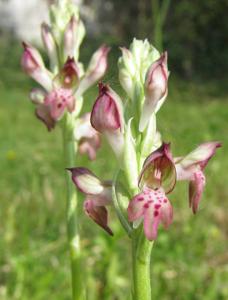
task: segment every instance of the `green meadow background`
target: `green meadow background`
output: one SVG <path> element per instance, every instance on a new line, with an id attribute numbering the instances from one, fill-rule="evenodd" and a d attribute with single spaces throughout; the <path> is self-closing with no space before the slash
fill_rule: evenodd
<path id="1" fill-rule="evenodd" d="M 49 134 L 41 122 L 34 117 L 34 106 L 29 102 L 28 95 L 29 91 L 35 84 L 23 74 L 20 68 L 20 57 L 22 50 L 19 42 L 5 36 L 0 39 L 0 64 L 1 68 L 0 91 L 0 164 L 1 171 L 0 184 L 0 300 L 42 300 L 46 299 L 67 300 L 71 299 L 70 277 L 65 218 L 66 193 L 65 188 L 65 166 L 63 162 L 62 136 L 59 127 Z M 228 300 L 228 254 L 227 250 L 228 220 L 227 216 L 228 202 L 228 96 L 226 76 L 213 76 L 213 68 L 208 67 L 211 71 L 210 75 L 203 73 L 191 76 L 175 69 L 175 59 L 168 65 L 171 72 L 169 84 L 169 94 L 165 103 L 157 115 L 159 129 L 165 141 L 170 141 L 175 156 L 186 154 L 204 141 L 219 140 L 223 145 L 212 159 L 206 169 L 207 183 L 200 206 L 199 212 L 194 216 L 188 206 L 188 190 L 187 183 L 178 183 L 174 192 L 170 196 L 174 209 L 174 221 L 169 230 L 165 231 L 161 228 L 153 249 L 151 269 L 153 299 L 170 300 Z M 114 214 L 111 215 L 111 224 L 115 237 L 110 237 L 81 212 L 82 243 L 84 258 L 83 272 L 88 281 L 90 300 L 130 300 L 130 242 L 120 227 Z M 110 179 L 116 167 L 115 157 L 111 156 L 105 141 L 96 161 L 88 162 L 86 157 L 77 157 L 77 166 L 86 166 L 105 179 Z M 117 79 L 116 60 L 120 53 L 115 41 L 111 41 L 113 45 L 113 50 L 110 55 L 110 64 L 108 73 L 105 79 L 118 93 L 123 94 Z M 99 43 L 87 39 L 82 50 L 82 60 L 86 62 Z M 97 94 L 97 87 L 86 93 L 84 111 L 90 111 Z M 80 195 L 81 207 L 84 195 Z M 110 37 L 105 37 L 106 41 L 110 41 Z"/>

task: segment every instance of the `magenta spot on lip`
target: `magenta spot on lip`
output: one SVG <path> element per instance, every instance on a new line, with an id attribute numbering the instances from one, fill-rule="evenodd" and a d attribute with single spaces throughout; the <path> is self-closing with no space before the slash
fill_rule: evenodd
<path id="1" fill-rule="evenodd" d="M 154 205 L 155 209 L 158 209 L 162 206 L 160 204 L 156 204 Z"/>
<path id="2" fill-rule="evenodd" d="M 159 213 L 157 210 L 155 211 L 154 212 L 154 217 L 157 217 Z"/>
<path id="3" fill-rule="evenodd" d="M 144 204 L 144 208 L 147 208 L 145 209 L 149 208 L 149 203 L 145 203 L 147 204 Z"/>
<path id="4" fill-rule="evenodd" d="M 139 197 L 138 199 L 137 197 L 137 201 L 143 201 L 145 199 L 143 197 Z"/>
<path id="5" fill-rule="evenodd" d="M 63 107 L 62 106 L 62 104 L 60 103 L 56 106 L 59 108 Z"/>

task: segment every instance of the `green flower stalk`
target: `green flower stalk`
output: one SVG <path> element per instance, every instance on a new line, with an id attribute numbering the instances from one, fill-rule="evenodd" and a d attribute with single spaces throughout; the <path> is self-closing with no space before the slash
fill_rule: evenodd
<path id="1" fill-rule="evenodd" d="M 151 284 L 150 267 L 151 253 L 153 245 L 158 236 L 158 231 L 161 223 L 165 229 L 169 228 L 173 220 L 173 206 L 167 196 L 174 190 L 177 180 L 189 180 L 189 204 L 195 214 L 198 209 L 200 200 L 205 184 L 205 176 L 203 172 L 210 158 L 214 155 L 217 148 L 222 145 L 218 142 L 211 142 L 202 144 L 188 155 L 184 157 L 173 158 L 170 143 L 165 143 L 157 129 L 156 116 L 168 96 L 168 79 L 169 75 L 167 59 L 167 51 L 161 54 L 147 41 L 142 41 L 134 39 L 129 50 L 121 47 L 122 55 L 119 60 L 119 77 L 120 83 L 126 93 L 124 102 L 109 85 L 99 84 L 99 93 L 92 110 L 91 117 L 91 125 L 105 137 L 110 145 L 110 150 L 116 155 L 118 168 L 112 181 L 102 180 L 86 168 L 80 167 L 71 168 L 72 179 L 77 188 L 86 195 L 84 208 L 87 215 L 108 233 L 113 235 L 109 225 L 108 214 L 110 206 L 114 207 L 117 218 L 131 240 L 132 250 L 132 300 L 151 300 L 151 290 L 154 286 Z"/>
<path id="2" fill-rule="evenodd" d="M 21 61 L 23 70 L 38 83 L 42 87 L 33 89 L 30 94 L 30 99 L 36 105 L 35 114 L 46 126 L 48 131 L 52 131 L 59 124 L 63 134 L 64 157 L 65 167 L 74 167 L 77 154 L 87 154 L 90 159 L 95 159 L 97 150 L 100 146 L 100 134 L 90 125 L 90 113 L 80 116 L 83 103 L 83 94 L 100 79 L 104 76 L 107 68 L 107 56 L 110 48 L 103 45 L 94 53 L 89 63 L 88 67 L 84 72 L 84 67 L 79 61 L 79 54 L 80 46 L 85 35 L 85 29 L 83 23 L 80 18 L 78 8 L 69 0 L 56 1 L 50 8 L 50 24 L 43 23 L 41 26 L 41 34 L 44 46 L 50 62 L 49 69 L 45 66 L 44 62 L 38 50 L 27 43 L 23 42 L 24 50 Z M 85 278 L 83 278 L 82 267 L 82 260 L 79 225 L 80 224 L 79 205 L 76 191 L 73 186 L 69 174 L 66 174 L 67 186 L 67 211 L 66 215 L 72 278 L 72 300 L 86 300 L 86 293 Z"/>

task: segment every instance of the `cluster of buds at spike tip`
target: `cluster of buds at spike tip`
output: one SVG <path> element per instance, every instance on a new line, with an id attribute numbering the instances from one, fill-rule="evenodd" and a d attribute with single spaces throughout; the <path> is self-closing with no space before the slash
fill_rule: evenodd
<path id="1" fill-rule="evenodd" d="M 159 58 L 159 52 L 146 40 L 142 41 L 140 40 L 134 39 L 131 45 L 130 44 L 130 49 L 123 47 L 120 48 L 122 55 L 119 59 L 118 63 L 119 71 L 119 79 L 120 83 L 127 94 L 130 100 L 133 100 L 137 94 L 137 90 L 139 86 L 143 86 L 145 78 L 146 72 L 149 67 L 153 62 Z"/>
<path id="2" fill-rule="evenodd" d="M 72 175 L 72 179 L 75 185 L 79 191 L 86 195 L 84 203 L 84 210 L 87 216 L 89 217 L 96 223 L 100 226 L 108 233 L 111 235 L 113 235 L 112 231 L 108 225 L 108 212 L 106 206 L 110 206 L 112 202 L 111 193 L 111 189 L 112 183 L 109 181 L 102 181 L 97 177 L 89 170 L 85 168 L 77 167 L 79 168 L 68 168 Z"/>
<path id="3" fill-rule="evenodd" d="M 122 102 L 119 96 L 107 85 L 100 83 L 99 86 L 99 94 L 94 104 L 91 115 L 91 125 L 99 132 L 105 136 L 111 147 L 118 158 L 120 158 L 122 154 L 124 145 L 124 135 L 123 137 L 124 123 Z"/>

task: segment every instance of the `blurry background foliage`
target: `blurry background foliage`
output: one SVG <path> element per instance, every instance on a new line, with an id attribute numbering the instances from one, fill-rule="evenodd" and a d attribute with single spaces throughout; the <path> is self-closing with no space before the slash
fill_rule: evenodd
<path id="1" fill-rule="evenodd" d="M 228 1 L 154 0 L 137 1 L 129 0 L 122 1 L 118 0 L 85 0 L 81 5 L 82 16 L 89 32 L 81 51 L 81 59 L 85 63 L 101 42 L 112 45 L 109 68 L 105 81 L 110 83 L 119 93 L 123 94 L 117 79 L 116 59 L 120 55 L 119 46 L 128 46 L 133 37 L 148 38 L 160 49 L 167 49 L 169 54 L 169 68 L 171 72 L 169 83 L 169 94 L 166 102 L 158 114 L 158 128 L 162 132 L 164 140 L 171 142 L 174 155 L 178 156 L 189 152 L 198 144 L 207 140 L 221 140 L 223 145 L 206 169 L 207 184 L 198 215 L 194 216 L 188 208 L 187 197 L 187 185 L 178 183 L 171 199 L 174 206 L 174 222 L 168 232 L 161 229 L 153 251 L 151 271 L 153 280 L 153 299 L 170 300 L 228 300 L 228 258 L 227 251 L 228 221 L 227 217 L 228 201 L 228 141 L 227 137 L 228 127 L 227 77 L 228 73 L 228 24 L 227 19 Z M 56 129 L 53 133 L 48 134 L 45 127 L 34 116 L 34 106 L 28 102 L 28 91 L 36 84 L 25 76 L 20 69 L 21 39 L 30 40 L 40 45 L 37 24 L 47 17 L 44 0 L 8 0 L 0 1 L 0 66 L 1 70 L 0 83 L 0 164 L 1 168 L 0 187 L 0 300 L 38 300 L 49 299 L 66 300 L 70 299 L 70 284 L 69 263 L 66 245 L 65 212 L 65 185 L 60 132 Z M 112 226 L 115 236 L 111 238 L 82 214 L 82 222 L 83 244 L 86 261 L 84 271 L 89 283 L 89 300 L 129 300 L 129 290 L 130 276 L 128 267 L 130 256 L 127 239 L 112 215 Z M 78 165 L 86 165 L 96 173 L 108 179 L 116 168 L 115 158 L 111 157 L 105 144 L 96 162 L 87 162 L 87 157 L 78 157 Z M 97 94 L 97 88 L 86 93 L 84 111 L 90 111 Z"/>

